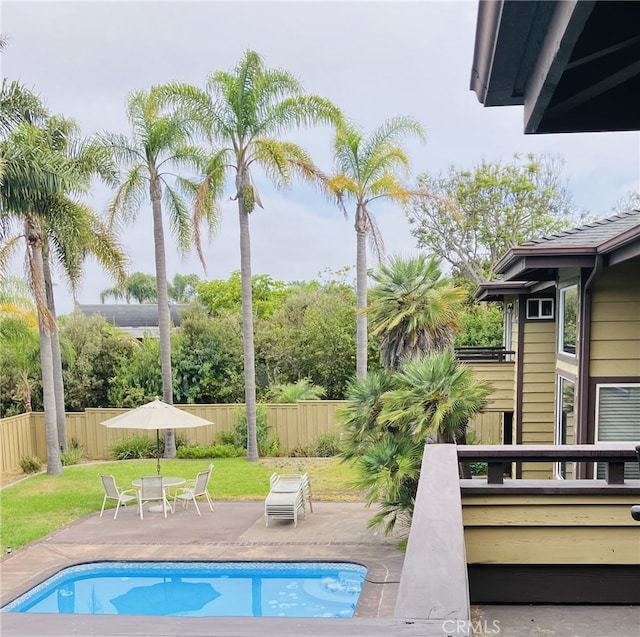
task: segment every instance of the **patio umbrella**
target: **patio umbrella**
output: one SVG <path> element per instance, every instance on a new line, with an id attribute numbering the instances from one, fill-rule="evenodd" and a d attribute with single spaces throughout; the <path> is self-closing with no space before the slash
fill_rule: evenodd
<path id="1" fill-rule="evenodd" d="M 150 430 L 156 430 L 157 438 L 157 472 L 160 473 L 160 430 L 196 427 L 213 424 L 212 422 L 198 416 L 191 414 L 157 399 L 135 409 L 101 422 L 101 424 L 109 428 L 116 428 Z"/>
<path id="2" fill-rule="evenodd" d="M 180 577 L 150 585 L 133 587 L 124 594 L 110 600 L 120 615 L 172 615 L 200 609 L 208 603 L 222 595 L 208 583 L 201 583 L 183 582 Z"/>

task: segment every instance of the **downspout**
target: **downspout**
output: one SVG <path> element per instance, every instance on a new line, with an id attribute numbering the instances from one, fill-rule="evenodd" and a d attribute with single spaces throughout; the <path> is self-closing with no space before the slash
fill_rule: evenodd
<path id="1" fill-rule="evenodd" d="M 581 289 L 580 308 L 580 313 L 578 375 L 578 404 L 576 438 L 576 444 L 587 444 L 595 442 L 588 440 L 589 379 L 591 338 L 591 302 L 592 298 L 591 291 L 595 277 L 603 270 L 603 256 L 598 254 L 596 257 L 594 266 L 589 276 Z M 576 479 L 582 479 L 592 477 L 592 466 L 585 463 L 576 463 Z"/>

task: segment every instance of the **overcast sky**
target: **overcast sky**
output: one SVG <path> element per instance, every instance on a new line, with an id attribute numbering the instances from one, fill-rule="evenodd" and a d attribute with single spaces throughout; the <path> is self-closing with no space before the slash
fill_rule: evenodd
<path id="1" fill-rule="evenodd" d="M 231 70 L 247 48 L 261 53 L 268 67 L 281 67 L 296 75 L 308 92 L 328 97 L 367 132 L 395 115 L 411 115 L 420 121 L 427 131 L 427 144 L 409 143 L 414 173 L 444 171 L 451 164 L 468 169 L 482 160 L 509 161 L 514 153 L 552 153 L 561 155 L 577 211 L 605 216 L 623 196 L 639 190 L 640 149 L 638 132 L 524 136 L 522 107 L 483 108 L 469 89 L 477 7 L 477 2 L 303 2 L 115 2 L 22 2 L 1 2 L 1 31 L 9 43 L 1 58 L 3 77 L 21 81 L 43 97 L 50 111 L 76 119 L 85 135 L 96 131 L 129 132 L 125 112 L 127 93 L 174 79 L 199 85 L 215 70 Z M 352 219 L 346 222 L 338 209 L 300 184 L 280 192 L 259 180 L 263 208 L 251 216 L 253 271 L 287 281 L 316 278 L 326 267 L 335 270 L 355 263 L 355 236 Z M 236 203 L 224 202 L 221 227 L 206 248 L 207 278 L 225 278 L 240 266 Z M 123 241 L 131 260 L 130 271 L 154 272 L 150 205 L 144 205 L 136 224 L 126 229 Z M 400 207 L 380 204 L 373 212 L 381 228 L 388 253 L 410 254 L 416 247 Z M 318 130 L 295 135 L 324 170 L 331 170 L 330 130 Z M 88 262 L 80 303 L 98 303 L 100 291 L 113 285 L 94 263 Z M 167 239 L 168 277 L 178 272 L 205 275 L 195 256 L 181 261 Z M 71 299 L 62 282 L 56 293 L 59 314 L 72 311 Z M 109 192 L 97 191 L 92 203 L 98 211 L 105 209 Z"/>

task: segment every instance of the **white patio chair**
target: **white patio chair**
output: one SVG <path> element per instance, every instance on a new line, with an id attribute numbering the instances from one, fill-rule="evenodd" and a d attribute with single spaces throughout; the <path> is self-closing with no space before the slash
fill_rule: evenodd
<path id="1" fill-rule="evenodd" d="M 165 519 L 167 516 L 167 510 L 172 511 L 171 505 L 167 499 L 165 487 L 162 476 L 142 476 L 140 480 L 140 487 L 138 490 L 138 498 L 140 517 L 143 520 L 143 505 L 147 502 L 161 502 L 162 509 Z"/>
<path id="2" fill-rule="evenodd" d="M 174 511 L 178 499 L 182 502 L 183 508 L 187 508 L 190 501 L 193 501 L 194 505 L 199 516 L 202 516 L 196 499 L 198 497 L 205 497 L 209 505 L 211 511 L 213 511 L 213 503 L 208 492 L 208 485 L 213 467 L 212 463 L 207 471 L 199 472 L 196 477 L 195 481 L 190 481 L 187 486 L 178 488 L 174 495 Z"/>
<path id="3" fill-rule="evenodd" d="M 310 479 L 307 472 L 300 474 L 282 474 L 274 473 L 270 478 L 270 491 L 277 491 L 297 490 L 298 486 L 301 485 L 303 490 L 305 513 L 307 508 L 313 513 Z"/>
<path id="4" fill-rule="evenodd" d="M 310 484 L 307 474 L 274 474 L 270 477 L 270 492 L 265 500 L 265 524 L 268 528 L 270 519 L 292 519 L 296 528 L 299 513 L 306 517 L 307 505 L 312 512 Z"/>
<path id="5" fill-rule="evenodd" d="M 119 509 L 121 505 L 125 506 L 129 502 L 137 500 L 137 495 L 134 489 L 121 490 L 117 486 L 113 475 L 100 474 L 100 477 L 104 491 L 104 497 L 100 514 L 102 518 L 107 500 L 116 500 L 117 502 L 115 509 L 114 519 L 116 519 Z"/>

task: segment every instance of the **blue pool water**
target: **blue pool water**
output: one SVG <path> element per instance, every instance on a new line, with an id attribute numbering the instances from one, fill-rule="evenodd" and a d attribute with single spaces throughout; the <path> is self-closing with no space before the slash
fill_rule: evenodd
<path id="1" fill-rule="evenodd" d="M 74 566 L 61 571 L 3 607 L 0 612 L 177 616 L 196 617 L 231 616 L 330 617 L 348 618 L 353 615 L 367 569 L 360 565 L 350 563 L 262 562 L 101 562 Z"/>

